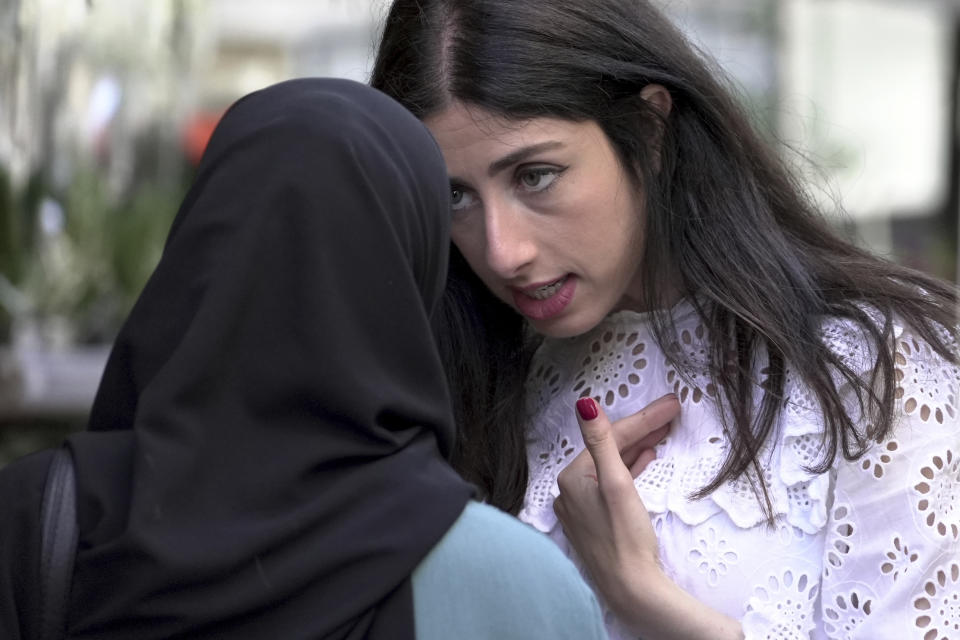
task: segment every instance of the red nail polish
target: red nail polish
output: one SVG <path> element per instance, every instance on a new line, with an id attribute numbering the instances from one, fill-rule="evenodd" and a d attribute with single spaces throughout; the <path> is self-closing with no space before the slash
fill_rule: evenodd
<path id="1" fill-rule="evenodd" d="M 576 408 L 581 418 L 588 421 L 596 418 L 599 414 L 597 406 L 594 400 L 589 397 L 579 399 L 576 403 Z"/>

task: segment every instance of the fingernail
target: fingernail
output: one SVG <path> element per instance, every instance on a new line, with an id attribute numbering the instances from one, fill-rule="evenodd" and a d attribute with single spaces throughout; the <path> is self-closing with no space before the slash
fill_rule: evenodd
<path id="1" fill-rule="evenodd" d="M 655 400 L 653 404 L 664 402 L 670 400 L 676 400 L 677 396 L 673 393 L 668 393 Z"/>
<path id="2" fill-rule="evenodd" d="M 576 404 L 577 411 L 581 418 L 585 420 L 594 420 L 598 415 L 598 409 L 594 400 L 589 397 L 585 397 L 578 400 Z"/>

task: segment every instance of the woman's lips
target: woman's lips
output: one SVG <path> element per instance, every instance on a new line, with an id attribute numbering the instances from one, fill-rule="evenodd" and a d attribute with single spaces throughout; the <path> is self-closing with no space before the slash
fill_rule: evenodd
<path id="1" fill-rule="evenodd" d="M 554 281 L 539 285 L 535 285 L 521 289 L 511 289 L 515 306 L 524 316 L 534 320 L 545 320 L 553 317 L 563 312 L 573 298 L 576 287 L 576 278 L 569 274 Z"/>

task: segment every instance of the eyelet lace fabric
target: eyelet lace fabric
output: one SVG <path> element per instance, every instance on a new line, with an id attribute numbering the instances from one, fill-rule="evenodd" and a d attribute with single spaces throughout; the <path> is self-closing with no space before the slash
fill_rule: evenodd
<path id="1" fill-rule="evenodd" d="M 670 391 L 679 397 L 682 410 L 668 437 L 657 448 L 657 459 L 634 481 L 659 536 L 661 560 L 669 576 L 699 600 L 741 621 L 747 639 L 842 638 L 960 640 L 960 369 L 937 355 L 927 343 L 903 328 L 896 329 L 897 425 L 894 433 L 853 463 L 839 458 L 825 474 L 812 474 L 805 469 L 821 459 L 824 424 L 814 395 L 788 368 L 786 379 L 786 402 L 776 432 L 760 455 L 761 470 L 778 523 L 771 528 L 747 477 L 729 482 L 697 501 L 689 497 L 715 476 L 729 447 L 717 417 L 716 393 L 707 376 L 705 332 L 692 308 L 683 303 L 673 310 L 678 337 L 670 347 L 693 374 L 681 377 L 654 341 L 647 314 L 616 312 L 589 333 L 572 338 L 546 340 L 535 355 L 527 382 L 527 406 L 531 418 L 527 444 L 530 479 L 520 518 L 550 536 L 581 567 L 553 512 L 558 473 L 584 449 L 573 408 L 578 397 L 593 396 L 613 421 L 631 414 Z M 826 321 L 822 330 L 826 345 L 856 371 L 866 372 L 875 355 L 852 322 Z M 607 611 L 608 632 L 614 640 L 634 637 Z M 852 390 L 840 384 L 852 416 L 858 416 Z M 762 386 L 766 370 L 762 361 L 757 365 L 757 384 Z"/>

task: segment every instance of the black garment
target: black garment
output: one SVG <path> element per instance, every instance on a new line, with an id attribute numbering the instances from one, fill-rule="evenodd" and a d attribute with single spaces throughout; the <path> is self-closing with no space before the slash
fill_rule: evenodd
<path id="1" fill-rule="evenodd" d="M 441 154 L 422 125 L 392 100 L 367 86 L 343 80 L 302 79 L 283 83 L 245 97 L 229 109 L 211 139 L 196 180 L 174 222 L 163 257 L 117 339 L 91 412 L 89 431 L 70 437 L 78 478 L 80 542 L 70 607 L 69 634 L 76 638 L 413 638 L 409 574 L 455 520 L 472 493 L 443 459 L 453 446 L 454 426 L 443 372 L 429 322 L 445 281 L 448 241 L 449 189 Z"/>

